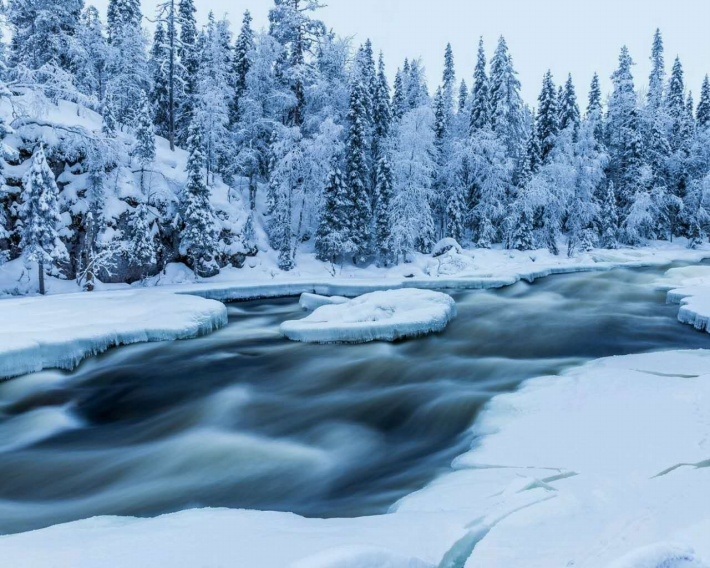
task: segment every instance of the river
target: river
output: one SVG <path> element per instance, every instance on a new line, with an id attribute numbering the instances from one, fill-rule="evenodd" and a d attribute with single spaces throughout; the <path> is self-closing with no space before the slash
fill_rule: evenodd
<path id="1" fill-rule="evenodd" d="M 406 494 L 419 489 L 448 469 L 451 460 L 474 443 L 469 429 L 490 397 L 516 388 L 524 379 L 559 372 L 594 358 L 669 349 L 709 348 L 710 338 L 676 322 L 677 306 L 665 306 L 665 295 L 651 285 L 669 267 L 556 276 L 495 291 L 455 292 L 459 315 L 443 334 L 392 344 L 318 346 L 287 342 L 277 334 L 280 322 L 303 316 L 295 298 L 229 305 L 230 326 L 208 337 L 189 341 L 121 347 L 85 362 L 75 372 L 46 371 L 0 384 L 0 533 L 13 533 L 97 515 L 151 516 L 196 507 L 252 508 L 285 511 L 316 517 L 355 516 L 381 513 Z"/>

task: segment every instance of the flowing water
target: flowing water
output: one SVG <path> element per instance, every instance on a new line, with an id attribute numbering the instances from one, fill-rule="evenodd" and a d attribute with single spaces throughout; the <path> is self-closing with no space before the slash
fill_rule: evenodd
<path id="1" fill-rule="evenodd" d="M 232 507 L 290 511 L 309 516 L 351 516 L 382 513 L 399 498 L 431 481 L 472 444 L 470 427 L 486 402 L 495 394 L 511 390 L 527 378 L 559 372 L 593 358 L 666 349 L 710 348 L 710 337 L 676 322 L 677 306 L 666 306 L 664 293 L 653 290 L 652 282 L 664 272 L 661 268 L 557 276 L 496 291 L 455 292 L 459 315 L 443 334 L 392 344 L 318 346 L 290 343 L 277 335 L 280 322 L 303 316 L 296 299 L 231 304 L 229 327 L 199 340 L 123 347 L 87 361 L 75 373 L 43 372 L 0 384 L 0 533 L 16 532 L 87 517 L 108 514 L 150 516 L 195 507 Z"/>

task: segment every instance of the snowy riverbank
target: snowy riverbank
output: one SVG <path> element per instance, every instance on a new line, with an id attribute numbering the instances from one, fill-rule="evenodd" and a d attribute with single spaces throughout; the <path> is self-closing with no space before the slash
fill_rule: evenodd
<path id="1" fill-rule="evenodd" d="M 438 566 L 527 568 L 559 566 L 595 567 L 702 567 L 710 556 L 710 515 L 703 499 L 710 481 L 710 350 L 630 356 L 598 360 L 560 376 L 530 380 L 516 393 L 496 396 L 474 428 L 478 438 L 473 449 L 456 460 L 452 472 L 400 502 L 389 515 L 354 519 L 307 520 L 291 514 L 231 510 L 194 510 L 152 519 L 98 518 L 0 538 L 0 556 L 15 568 L 60 566 L 120 568 L 139 565 L 149 560 L 152 566 L 177 568 L 206 563 L 214 567 L 239 565 L 270 567 L 326 568 L 387 566 L 391 568 L 434 567 Z"/>

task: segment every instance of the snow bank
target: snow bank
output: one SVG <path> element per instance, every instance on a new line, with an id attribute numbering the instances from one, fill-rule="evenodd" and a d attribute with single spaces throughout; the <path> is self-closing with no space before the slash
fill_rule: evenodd
<path id="1" fill-rule="evenodd" d="M 710 332 L 710 266 L 692 266 L 669 270 L 664 277 L 658 282 L 659 288 L 670 289 L 667 296 L 668 302 L 680 305 L 678 318 L 681 323 L 693 325 L 697 330 Z"/>
<path id="2" fill-rule="evenodd" d="M 213 331 L 227 324 L 227 310 L 223 304 L 193 296 L 171 294 L 150 290 L 103 292 L 9 299 L 0 301 L 0 379 L 38 371 L 45 368 L 71 369 L 87 356 L 102 352 L 113 346 L 144 342 L 193 338 Z"/>
<path id="3" fill-rule="evenodd" d="M 454 299 L 443 293 L 424 290 L 408 289 L 369 293 L 344 303 L 321 306 L 304 319 L 284 322 L 280 328 L 282 334 L 292 340 L 313 343 L 361 343 L 380 340 L 391 341 L 443 331 L 456 314 L 456 307 Z"/>
<path id="4" fill-rule="evenodd" d="M 56 566 L 122 568 L 149 564 L 157 568 L 257 566 L 261 568 L 432 568 L 436 567 L 541 568 L 572 566 L 579 568 L 707 568 L 710 557 L 710 507 L 710 350 L 629 356 L 596 361 L 560 376 L 531 380 L 518 392 L 495 397 L 474 428 L 479 438 L 474 448 L 455 461 L 455 470 L 401 501 L 390 514 L 354 519 L 306 519 L 291 514 L 232 510 L 193 510 L 153 519 L 98 518 L 0 538 L 0 559 L 13 568 L 47 568 Z"/>

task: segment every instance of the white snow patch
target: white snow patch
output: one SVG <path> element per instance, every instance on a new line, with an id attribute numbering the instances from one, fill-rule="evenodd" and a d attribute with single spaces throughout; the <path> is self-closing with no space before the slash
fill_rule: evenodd
<path id="1" fill-rule="evenodd" d="M 310 315 L 300 320 L 284 322 L 280 328 L 282 334 L 288 338 L 297 341 L 315 343 L 361 343 L 380 340 L 390 341 L 442 331 L 456 315 L 455 300 L 446 294 L 426 290 L 406 289 L 370 293 L 340 304 L 321 306 Z"/>
<path id="2" fill-rule="evenodd" d="M 113 346 L 144 342 L 193 338 L 213 331 L 227 324 L 227 310 L 223 304 L 193 296 L 172 294 L 151 290 L 100 292 L 88 294 L 72 294 L 41 297 L 29 297 L 0 300 L 0 378 L 12 377 L 49 368 L 71 369 L 87 356 L 102 352 Z"/>
<path id="3" fill-rule="evenodd" d="M 667 296 L 667 302 L 680 305 L 678 317 L 680 322 L 694 326 L 697 330 L 710 332 L 710 266 L 690 266 L 669 270 L 657 284 L 662 289 L 670 289 Z"/>
<path id="4" fill-rule="evenodd" d="M 348 298 L 341 296 L 324 296 L 315 294 L 305 293 L 301 295 L 299 302 L 300 307 L 308 311 L 313 311 L 323 306 L 330 305 L 344 304 L 350 300 Z"/>

